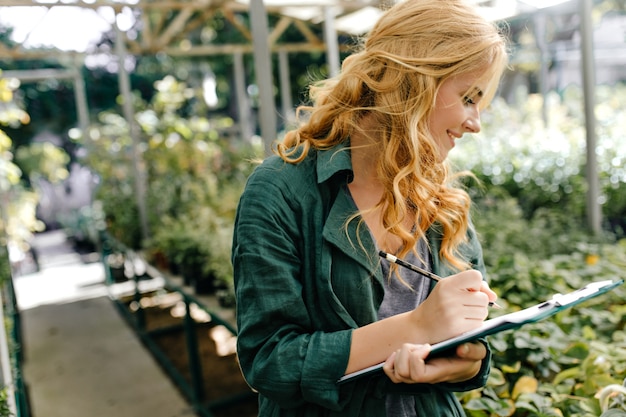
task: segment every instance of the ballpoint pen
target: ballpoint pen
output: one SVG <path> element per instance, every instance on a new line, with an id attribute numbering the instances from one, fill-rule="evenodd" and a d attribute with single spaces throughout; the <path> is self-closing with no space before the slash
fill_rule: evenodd
<path id="1" fill-rule="evenodd" d="M 427 270 L 410 263 L 402 260 L 391 254 L 387 253 L 383 251 L 379 251 L 379 256 L 391 262 L 421 274 L 426 277 L 438 282 L 443 278 Z M 501 309 L 501 306 L 494 302 L 489 302 L 489 306 L 494 308 Z"/>

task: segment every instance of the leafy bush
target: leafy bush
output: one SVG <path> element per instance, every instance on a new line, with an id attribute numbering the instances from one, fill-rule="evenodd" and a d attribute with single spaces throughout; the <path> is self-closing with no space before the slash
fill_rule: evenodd
<path id="1" fill-rule="evenodd" d="M 128 247 L 134 249 L 141 248 L 164 265 L 181 264 L 199 269 L 202 273 L 211 275 L 221 282 L 232 282 L 230 262 L 230 237 L 236 206 L 244 183 L 253 166 L 249 160 L 259 158 L 262 148 L 231 137 L 232 119 L 217 116 L 210 118 L 186 115 L 187 110 L 196 100 L 195 92 L 168 76 L 155 84 L 157 92 L 150 103 L 136 102 L 136 118 L 142 134 L 141 157 L 144 164 L 148 191 L 146 197 L 150 235 L 147 241 L 142 241 L 139 225 L 132 157 L 132 145 L 126 120 L 113 113 L 104 113 L 99 116 L 100 123 L 91 127 L 87 145 L 89 152 L 85 162 L 101 176 L 97 196 L 106 214 L 108 233 Z"/>
<path id="2" fill-rule="evenodd" d="M 38 197 L 36 193 L 24 186 L 21 182 L 21 171 L 13 161 L 12 141 L 0 128 L 0 302 L 6 303 L 7 283 L 12 277 L 12 268 L 9 250 L 13 249 L 25 252 L 29 249 L 29 242 L 33 232 L 41 230 L 43 226 L 42 222 L 38 221 L 35 214 Z M 19 86 L 6 78 L 0 78 L 0 126 L 16 126 L 22 123 L 28 123 L 29 119 L 28 115 L 13 102 L 13 91 Z M 21 348 L 14 338 L 8 338 L 2 349 L 8 351 L 12 360 L 11 369 L 7 370 L 12 377 L 5 380 L 0 388 L 0 416 L 7 417 L 14 415 L 14 411 L 21 412 L 28 412 L 28 410 L 16 410 L 10 406 L 9 395 L 15 394 L 6 388 L 16 381 L 22 365 L 19 359 L 19 352 Z M 13 334 L 11 330 L 15 324 L 13 316 L 6 313 L 6 309 L 4 314 L 0 318 L 5 326 L 0 326 L 0 331 L 6 332 L 7 336 Z"/>
<path id="3" fill-rule="evenodd" d="M 621 385 L 626 377 L 626 307 L 623 303 L 626 293 L 626 286 L 622 286 L 600 297 L 586 301 L 578 307 L 559 313 L 549 320 L 526 326 L 513 332 L 505 332 L 489 337 L 493 352 L 492 372 L 487 388 L 467 394 L 463 398 L 469 416 L 599 416 L 601 412 L 600 394 L 606 387 Z M 544 260 L 538 255 L 532 257 L 516 257 L 513 266 L 503 271 L 497 268 L 491 272 L 492 286 L 503 298 L 498 302 L 506 307 L 505 312 L 515 311 L 529 306 L 556 293 L 568 292 L 589 282 L 623 277 L 623 269 L 626 264 L 626 239 L 614 244 L 578 244 L 578 248 L 570 254 L 553 256 Z M 486 241 L 485 250 L 490 250 L 490 244 Z"/>
<path id="4" fill-rule="evenodd" d="M 576 308 L 560 313 L 550 320 L 527 326 L 513 332 L 507 332 L 489 337 L 494 352 L 491 377 L 485 389 L 467 394 L 462 398 L 469 416 L 597 416 L 601 413 L 599 400 L 595 398 L 605 387 L 619 385 L 626 377 L 626 334 L 624 330 L 626 311 L 623 300 L 626 295 L 626 286 L 622 286 L 604 295 L 588 301 Z M 554 210 L 539 209 L 531 219 L 525 219 L 514 198 L 484 198 L 476 211 L 475 224 L 482 240 L 491 286 L 501 297 L 500 303 L 506 307 L 505 312 L 512 312 L 532 305 L 555 294 L 568 292 L 592 281 L 623 278 L 623 270 L 626 265 L 626 239 L 613 243 L 594 242 L 568 214 Z"/>
<path id="5" fill-rule="evenodd" d="M 531 218 L 538 209 L 551 209 L 567 213 L 573 221 L 584 225 L 586 209 L 586 151 L 584 121 L 580 109 L 582 101 L 580 88 L 573 86 L 563 92 L 561 97 L 552 92 L 545 100 L 540 96 L 531 96 L 524 102 L 513 107 L 502 100 L 496 100 L 483 116 L 481 133 L 459 143 L 459 151 L 450 154 L 458 168 L 472 171 L 484 185 L 487 191 L 483 192 L 471 183 L 469 187 L 476 198 L 491 197 L 495 189 L 497 195 L 506 195 L 516 198 L 524 218 Z M 623 145 L 623 133 L 626 129 L 626 85 L 597 87 L 598 105 L 596 113 L 598 120 L 596 152 L 599 172 L 601 193 L 600 201 L 605 219 L 604 227 L 624 236 L 626 213 L 626 149 Z M 541 108 L 545 105 L 548 109 L 548 126 L 543 124 Z"/>
<path id="6" fill-rule="evenodd" d="M 13 144 L 11 138 L 0 128 L 0 246 L 25 253 L 29 250 L 32 233 L 43 230 L 43 223 L 36 218 L 36 208 L 39 199 L 37 193 L 22 183 L 22 172 L 13 159 Z M 13 91 L 19 86 L 8 79 L 0 77 L 0 126 L 16 126 L 22 123 L 29 123 L 29 116 L 13 102 Z M 3 268 L 0 272 L 0 284 L 10 277 L 10 268 Z M 1 253 L 0 257 L 8 255 L 8 251 L 2 251 L 7 253 Z"/>
<path id="7" fill-rule="evenodd" d="M 625 148 L 616 146 L 624 127 L 624 110 L 617 100 L 604 101 L 598 113 L 603 127 L 599 129 L 598 154 L 606 231 L 601 236 L 591 236 L 585 225 L 586 185 L 584 175 L 584 134 L 579 114 L 567 105 L 579 91 L 571 89 L 564 93 L 564 102 L 549 99 L 551 127 L 544 127 L 539 114 L 540 98 L 532 97 L 520 110 L 497 101 L 484 119 L 483 132 L 472 141 L 461 144 L 464 152 L 457 152 L 456 166 L 474 171 L 483 184 L 467 183 L 476 203 L 474 221 L 482 242 L 491 285 L 500 296 L 505 313 L 522 309 L 558 293 L 568 292 L 592 281 L 622 278 L 626 260 L 626 240 L 616 240 L 611 231 L 623 235 L 622 223 L 626 217 L 623 191 L 626 183 L 623 165 Z M 493 351 L 492 374 L 486 387 L 461 396 L 467 415 L 474 417 L 499 416 L 558 416 L 575 417 L 608 416 L 610 412 L 624 412 L 626 367 L 626 307 L 623 302 L 626 295 L 626 286 L 622 285 L 609 293 L 559 314 L 549 320 L 489 337 Z M 622 86 L 610 91 L 616 97 L 626 97 L 626 89 Z M 608 89 L 600 89 L 599 97 L 607 97 Z"/>

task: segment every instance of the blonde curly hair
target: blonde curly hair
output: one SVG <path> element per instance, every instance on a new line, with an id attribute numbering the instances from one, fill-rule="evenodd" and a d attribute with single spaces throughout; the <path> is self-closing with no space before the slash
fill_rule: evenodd
<path id="1" fill-rule="evenodd" d="M 377 163 L 377 175 L 385 190 L 377 207 L 382 209 L 383 224 L 387 232 L 399 237 L 403 244 L 397 256 L 403 256 L 415 248 L 418 240 L 424 238 L 426 231 L 435 224 L 442 231 L 441 257 L 459 271 L 471 267 L 464 263 L 458 253 L 458 247 L 466 239 L 469 222 L 470 199 L 467 193 L 456 185 L 458 175 L 452 174 L 448 164 L 439 160 L 437 147 L 428 128 L 428 119 L 440 87 L 447 79 L 463 74 L 478 73 L 481 82 L 487 86 L 480 101 L 481 109 L 487 106 L 493 97 L 507 62 L 506 41 L 499 28 L 479 15 L 475 7 L 462 0 L 406 0 L 388 9 L 361 43 L 358 51 L 345 59 L 339 76 L 316 83 L 310 87 L 311 106 L 299 106 L 300 127 L 287 133 L 282 142 L 277 144 L 275 152 L 287 162 L 296 163 L 304 159 L 310 149 L 328 149 L 349 140 L 351 133 L 358 129 L 359 122 L 365 115 L 375 118 L 381 149 Z M 409 232 L 401 226 L 408 215 L 415 216 L 415 230 Z"/>

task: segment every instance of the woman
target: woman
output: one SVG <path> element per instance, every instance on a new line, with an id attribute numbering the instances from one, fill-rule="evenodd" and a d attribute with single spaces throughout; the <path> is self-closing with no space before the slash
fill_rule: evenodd
<path id="1" fill-rule="evenodd" d="M 239 360 L 246 380 L 259 394 L 259 416 L 463 416 L 463 411 L 453 392 L 479 388 L 487 381 L 490 356 L 485 342 L 464 344 L 450 357 L 428 359 L 429 345 L 481 326 L 496 295 L 485 284 L 481 249 L 469 220 L 470 199 L 466 192 L 454 186 L 444 159 L 463 133 L 480 131 L 479 113 L 492 98 L 506 63 L 505 43 L 497 29 L 461 0 L 407 0 L 392 7 L 383 15 L 363 43 L 362 49 L 345 60 L 341 74 L 311 88 L 312 106 L 300 110 L 308 115 L 298 129 L 288 133 L 276 150 L 249 178 L 238 209 L 233 247 L 237 307 Z M 445 278 L 436 285 L 425 277 L 390 265 L 378 256 L 379 249 L 414 262 Z M 384 361 L 384 372 L 337 385 L 341 376 Z"/>

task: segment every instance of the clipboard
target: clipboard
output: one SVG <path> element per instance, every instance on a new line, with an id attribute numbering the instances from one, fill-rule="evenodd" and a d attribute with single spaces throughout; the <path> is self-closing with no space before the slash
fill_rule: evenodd
<path id="1" fill-rule="evenodd" d="M 432 345 L 428 358 L 443 356 L 458 345 L 504 331 L 518 328 L 526 324 L 537 322 L 552 316 L 564 310 L 607 292 L 622 284 L 623 280 L 607 280 L 590 283 L 579 289 L 566 294 L 556 294 L 551 299 L 525 309 L 484 321 L 482 326 L 474 330 Z M 342 384 L 357 378 L 382 371 L 383 363 L 382 363 L 345 375 L 336 382 Z"/>

